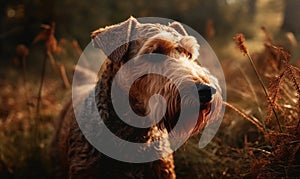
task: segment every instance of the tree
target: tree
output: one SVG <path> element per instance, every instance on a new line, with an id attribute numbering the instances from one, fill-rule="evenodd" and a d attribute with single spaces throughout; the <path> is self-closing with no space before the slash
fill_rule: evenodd
<path id="1" fill-rule="evenodd" d="M 248 12 L 249 14 L 254 16 L 256 12 L 256 6 L 257 0 L 248 0 Z"/>
<path id="2" fill-rule="evenodd" d="M 298 33 L 300 33 L 300 25 L 299 21 L 300 13 L 299 9 L 300 5 L 300 1 L 298 0 L 285 0 L 286 6 L 285 4 L 284 16 L 284 20 L 282 25 L 282 29 L 288 31 L 290 31 L 297 34 Z"/>

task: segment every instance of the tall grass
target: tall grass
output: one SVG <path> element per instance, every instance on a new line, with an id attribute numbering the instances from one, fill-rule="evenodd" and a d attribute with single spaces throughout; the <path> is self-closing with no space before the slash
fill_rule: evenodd
<path id="1" fill-rule="evenodd" d="M 184 146 L 175 153 L 176 171 L 179 178 L 239 178 L 243 177 L 262 178 L 284 178 L 300 176 L 300 73 L 300 69 L 290 64 L 290 52 L 276 44 L 274 38 L 268 33 L 264 43 L 265 51 L 250 54 L 243 38 L 239 41 L 250 60 L 246 62 L 235 62 L 231 64 L 227 64 L 229 68 L 225 75 L 228 80 L 228 85 L 229 102 L 223 104 L 229 107 L 215 139 L 204 149 L 197 149 L 199 136 L 195 136 Z M 70 41 L 65 39 L 57 40 L 55 36 L 55 24 L 42 25 L 41 33 L 35 38 L 33 46 L 42 45 L 43 56 L 29 56 L 38 49 L 32 47 L 18 46 L 18 53 L 24 66 L 20 69 L 14 66 L 6 67 L 5 72 L 7 76 L 0 81 L 0 146 L 0 178 L 31 178 L 36 177 L 49 178 L 53 175 L 48 152 L 55 129 L 56 118 L 64 103 L 69 92 L 69 78 L 75 63 L 82 51 L 76 40 Z M 42 70 L 42 64 L 38 63 L 33 68 L 32 64 L 44 60 L 46 69 Z M 39 113 L 35 112 L 38 107 Z M 273 111 L 277 114 L 276 118 Z"/>
<path id="2" fill-rule="evenodd" d="M 190 140 L 184 148 L 176 152 L 175 159 L 179 178 L 299 178 L 300 174 L 300 131 L 299 123 L 300 117 L 299 113 L 300 109 L 299 88 L 300 77 L 299 68 L 290 64 L 289 60 L 290 54 L 287 50 L 276 44 L 276 40 L 263 28 L 266 35 L 266 40 L 264 43 L 264 51 L 259 52 L 255 52 L 253 57 L 246 45 L 246 41 L 240 34 L 237 46 L 248 59 L 246 62 L 236 60 L 226 65 L 225 73 L 226 72 L 229 102 L 224 102 L 227 108 L 223 121 L 219 130 L 213 141 L 204 149 L 200 150 L 196 148 L 196 143 L 198 138 Z"/>
<path id="3" fill-rule="evenodd" d="M 69 91 L 70 83 L 67 74 L 73 71 L 74 59 L 78 58 L 78 54 L 73 53 L 73 44 L 67 40 L 63 39 L 58 43 L 55 36 L 55 24 L 41 26 L 41 31 L 33 41 L 32 46 L 29 48 L 22 44 L 18 45 L 16 49 L 16 56 L 14 66 L 7 66 L 1 70 L 5 71 L 5 76 L 1 79 L 0 86 L 0 100 L 1 104 L 0 109 L 0 178 L 51 178 L 52 174 L 52 170 L 48 151 L 55 129 L 56 118 L 61 108 L 66 95 Z M 72 53 L 63 53 L 66 51 L 72 49 Z M 43 51 L 45 55 L 38 55 L 42 53 L 36 51 Z M 66 70 L 65 65 L 69 66 Z M 78 43 L 76 48 L 79 48 Z M 35 48 L 40 46 L 42 48 Z"/>
<path id="4" fill-rule="evenodd" d="M 268 34 L 266 42 L 264 43 L 265 47 L 264 56 L 255 64 L 245 44 L 245 40 L 242 34 L 235 35 L 235 40 L 238 47 L 239 47 L 243 54 L 246 54 L 251 64 L 266 96 L 267 109 L 265 111 L 266 117 L 258 120 L 243 114 L 241 111 L 228 104 L 228 106 L 240 114 L 247 120 L 254 124 L 259 131 L 261 131 L 264 137 L 264 141 L 269 146 L 269 150 L 267 152 L 268 156 L 266 157 L 265 152 L 255 156 L 252 163 L 251 175 L 255 177 L 262 177 L 266 178 L 273 177 L 293 177 L 300 176 L 300 165 L 299 167 L 300 160 L 299 156 L 300 150 L 300 130 L 299 126 L 300 120 L 300 69 L 294 66 L 289 63 L 290 53 L 282 47 L 272 44 L 273 38 L 267 33 Z M 263 79 L 259 73 L 259 69 L 264 76 L 268 76 L 269 85 L 268 89 L 265 87 Z M 266 128 L 263 128 L 263 124 L 265 124 Z M 255 67 L 259 64 L 260 68 Z M 266 32 L 266 29 L 262 29 Z"/>

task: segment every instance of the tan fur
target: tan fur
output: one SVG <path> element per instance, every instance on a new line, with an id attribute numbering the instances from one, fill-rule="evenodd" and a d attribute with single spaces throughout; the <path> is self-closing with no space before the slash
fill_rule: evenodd
<path id="1" fill-rule="evenodd" d="M 185 93 L 189 95 L 188 86 L 195 83 L 208 85 L 214 87 L 217 91 L 208 105 L 197 114 L 192 114 L 199 116 L 196 127 L 190 126 L 187 119 L 187 124 L 183 127 L 181 131 L 183 135 L 190 135 L 198 133 L 207 124 L 216 120 L 222 105 L 221 91 L 217 79 L 210 74 L 208 70 L 200 66 L 196 60 L 199 55 L 199 46 L 196 39 L 192 36 L 188 36 L 183 27 L 178 23 L 173 23 L 168 26 L 156 24 L 141 24 L 131 17 L 130 19 L 120 24 L 95 31 L 92 36 L 97 48 L 103 46 L 103 41 L 99 42 L 98 34 L 107 33 L 125 34 L 124 39 L 131 39 L 127 36 L 139 38 L 132 38 L 139 40 L 125 41 L 126 45 L 122 47 L 122 50 L 118 49 L 111 54 L 106 54 L 109 58 L 102 67 L 100 77 L 95 88 L 97 106 L 101 117 L 106 126 L 116 135 L 124 140 L 143 143 L 147 143 L 167 137 L 169 133 L 175 125 L 178 119 L 178 113 L 181 107 L 177 100 L 181 97 L 183 106 L 187 108 L 192 108 L 198 99 L 193 98 L 187 95 L 179 96 L 179 92 L 176 85 L 181 85 L 185 89 Z M 81 178 L 85 177 L 92 178 L 176 178 L 173 154 L 167 156 L 156 161 L 138 164 L 121 162 L 108 157 L 102 154 L 98 151 L 85 139 L 78 126 L 71 106 L 69 105 L 62 116 L 62 121 L 57 133 L 56 140 L 57 148 L 59 163 L 64 164 L 60 172 L 65 172 L 69 178 Z M 150 111 L 148 103 L 151 96 L 155 94 L 159 94 L 165 98 L 167 105 L 167 112 L 162 120 L 157 124 L 149 128 L 143 129 L 138 129 L 123 122 L 112 109 L 112 102 L 110 97 L 112 81 L 115 77 L 120 93 L 128 91 L 131 103 L 131 107 L 127 109 L 133 108 L 134 112 L 140 115 L 147 115 Z M 156 62 L 145 58 L 134 58 L 142 55 L 156 53 L 166 55 L 159 68 L 157 66 Z M 150 69 L 153 68 L 158 68 L 162 75 L 151 74 L 141 77 L 142 69 Z M 159 151 L 169 153 L 171 150 L 169 142 L 161 142 Z M 127 69 L 124 64 L 130 60 L 133 60 L 134 68 Z M 127 83 L 130 78 L 140 77 L 130 87 Z M 117 73 L 121 67 L 125 68 L 120 76 L 116 77 Z M 154 110 L 160 110 L 157 104 L 152 104 Z M 157 116 L 153 115 L 150 119 L 156 120 Z M 173 81 L 163 76 L 170 76 Z M 106 39 L 111 41 L 117 39 Z M 105 49 L 102 50 L 106 53 Z"/>

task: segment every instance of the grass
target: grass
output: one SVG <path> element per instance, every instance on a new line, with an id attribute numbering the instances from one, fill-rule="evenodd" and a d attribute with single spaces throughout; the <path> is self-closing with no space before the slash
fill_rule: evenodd
<path id="1" fill-rule="evenodd" d="M 287 57 L 289 52 L 266 41 L 265 50 L 254 56 L 253 61 L 265 84 L 270 84 L 268 89 L 270 100 L 266 97 L 250 64 L 243 67 L 232 66 L 227 72 L 229 100 L 228 106 L 233 105 L 233 111 L 228 108 L 219 131 L 213 141 L 204 149 L 198 149 L 198 143 L 199 136 L 194 137 L 184 146 L 175 153 L 176 171 L 179 178 L 211 178 L 272 177 L 287 177 L 299 176 L 299 150 L 300 146 L 299 131 L 299 82 L 300 74 L 298 68 L 289 64 Z M 0 84 L 1 88 L 0 93 L 2 105 L 0 109 L 0 177 L 34 177 L 51 178 L 53 172 L 51 168 L 48 152 L 53 134 L 55 130 L 56 118 L 69 92 L 60 78 L 59 71 L 55 74 L 49 74 L 53 67 L 48 60 L 45 72 L 45 87 L 42 92 L 39 117 L 35 114 L 40 76 L 34 74 L 35 69 L 27 67 L 28 80 L 24 84 L 21 67 L 11 66 L 1 72 L 6 72 L 4 77 Z M 282 131 L 279 130 L 278 124 L 270 109 L 275 109 L 279 116 Z M 258 64 L 268 64 L 263 68 L 259 68 Z M 71 74 L 72 66 L 66 69 Z"/>
<path id="2" fill-rule="evenodd" d="M 292 47 L 287 40 L 283 40 L 283 34 L 280 40 L 261 40 L 266 38 L 266 31 L 262 31 L 258 36 L 247 42 L 249 51 L 248 55 L 253 61 L 257 73 L 253 69 L 250 62 L 239 53 L 233 42 L 226 41 L 226 46 L 215 44 L 221 60 L 227 81 L 228 107 L 220 128 L 212 142 L 204 149 L 198 149 L 199 136 L 194 137 L 175 153 L 176 172 L 179 178 L 295 178 L 300 176 L 300 134 L 299 120 L 300 116 L 300 69 L 293 65 L 299 57 L 296 47 Z M 23 50 L 28 47 L 19 46 L 17 57 L 12 64 L 7 64 L 0 66 L 0 100 L 1 104 L 0 109 L 0 178 L 50 178 L 53 174 L 50 164 L 48 152 L 55 129 L 56 119 L 70 91 L 64 77 L 70 81 L 75 61 L 82 51 L 77 42 L 64 39 L 56 40 L 53 33 L 48 33 L 54 26 L 43 26 L 42 31 L 37 37 L 33 46 L 28 49 L 28 54 Z M 284 45 L 291 48 L 293 56 L 290 61 L 290 53 L 279 45 Z M 42 63 L 45 57 L 46 67 L 42 76 Z M 259 83 L 265 83 L 267 94 Z M 58 70 L 61 65 L 65 68 L 65 73 Z M 278 114 L 276 119 L 273 110 Z M 26 62 L 25 68 L 21 63 Z M 43 83 L 39 82 L 43 76 Z M 258 73 L 261 79 L 257 78 Z"/>
<path id="3" fill-rule="evenodd" d="M 226 113 L 219 131 L 212 142 L 205 149 L 197 150 L 197 139 L 192 139 L 186 147 L 177 151 L 176 160 L 178 171 L 179 178 L 298 178 L 300 175 L 300 159 L 299 155 L 300 151 L 299 124 L 300 118 L 299 111 L 300 95 L 299 90 L 300 74 L 299 68 L 289 64 L 289 53 L 283 48 L 265 41 L 265 50 L 256 55 L 253 59 L 253 64 L 261 77 L 262 83 L 269 84 L 265 90 L 261 87 L 260 82 L 250 63 L 242 68 L 231 67 L 239 70 L 229 70 L 232 72 L 224 76 L 230 79 L 228 88 L 229 100 Z M 278 115 L 276 120 L 273 109 Z M 252 57 L 247 50 L 248 56 Z"/>
<path id="4" fill-rule="evenodd" d="M 74 54 L 67 53 L 63 54 L 54 53 L 50 57 L 48 52 L 45 59 L 42 53 L 44 50 L 43 43 L 37 44 L 29 49 L 23 45 L 18 45 L 15 59 L 10 64 L 6 64 L 1 67 L 0 100 L 1 101 L 0 114 L 0 178 L 30 178 L 34 177 L 43 178 L 49 178 L 52 174 L 48 150 L 55 130 L 56 119 L 69 91 L 65 83 L 61 78 L 62 75 L 60 70 L 65 63 L 69 66 L 66 70 L 65 77 L 71 76 L 73 66 L 68 64 L 71 58 L 74 58 Z M 72 46 L 71 42 L 63 45 L 65 50 L 69 50 Z M 52 56 L 54 64 L 49 60 Z M 68 56 L 64 61 L 60 60 Z"/>

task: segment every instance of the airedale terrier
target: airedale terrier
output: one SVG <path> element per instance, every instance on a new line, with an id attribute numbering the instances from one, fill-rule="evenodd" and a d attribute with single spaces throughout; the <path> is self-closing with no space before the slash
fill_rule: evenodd
<path id="1" fill-rule="evenodd" d="M 123 140 L 135 143 L 150 144 L 155 141 L 160 141 L 154 148 L 161 157 L 153 161 L 137 162 L 132 162 L 121 161 L 105 154 L 97 149 L 89 142 L 79 126 L 74 113 L 72 102 L 68 103 L 61 114 L 61 121 L 54 142 L 56 149 L 55 159 L 61 167 L 59 172 L 65 172 L 60 177 L 79 178 L 159 178 L 176 178 L 172 145 L 178 140 L 168 141 L 171 136 L 177 139 L 189 137 L 200 132 L 206 124 L 216 120 L 221 109 L 222 104 L 221 89 L 216 78 L 205 68 L 200 65 L 197 61 L 200 46 L 195 38 L 189 35 L 180 23 L 174 22 L 167 25 L 147 23 L 139 23 L 135 18 L 131 17 L 127 20 L 119 24 L 99 29 L 92 33 L 93 46 L 102 50 L 108 56 L 99 73 L 99 79 L 92 91 L 96 104 L 97 113 L 101 116 L 98 120 L 109 129 L 111 133 Z M 138 116 L 148 116 L 147 127 L 137 127 L 126 122 L 122 119 L 127 117 L 127 121 L 134 120 L 128 115 L 128 111 L 132 111 Z M 123 96 L 128 96 L 129 105 L 122 108 L 120 113 L 114 109 L 114 102 L 122 103 Z M 183 110 L 188 111 L 180 125 L 174 132 Z M 83 101 L 85 110 L 91 109 L 88 95 Z M 132 151 L 133 155 L 147 151 L 147 144 L 139 151 Z M 122 151 L 122 145 L 116 144 L 116 148 L 110 149 Z M 197 94 L 191 96 L 191 92 L 195 87 Z M 151 73 L 151 70 L 158 70 L 160 74 Z M 118 92 L 113 94 L 112 85 Z M 196 124 L 190 121 L 196 117 Z M 160 101 L 160 97 L 164 97 L 164 102 Z M 83 111 L 84 115 L 91 111 Z M 113 45 L 118 42 L 123 45 Z M 87 129 L 93 125 L 87 124 Z M 133 64 L 126 66 L 129 61 Z M 127 82 L 132 79 L 133 83 Z M 106 143 L 105 139 L 101 142 Z M 165 109 L 161 108 L 165 105 Z"/>

